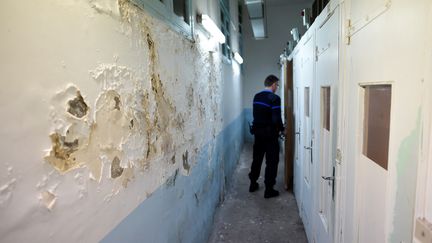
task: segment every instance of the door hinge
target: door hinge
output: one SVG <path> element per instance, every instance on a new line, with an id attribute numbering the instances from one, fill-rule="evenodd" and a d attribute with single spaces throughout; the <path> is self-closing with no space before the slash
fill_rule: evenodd
<path id="1" fill-rule="evenodd" d="M 345 22 L 345 31 L 346 29 L 345 38 L 345 43 L 346 45 L 350 45 L 351 39 L 351 28 L 352 26 L 351 19 L 346 19 Z"/>
<path id="2" fill-rule="evenodd" d="M 342 161 L 342 154 L 341 149 L 338 148 L 336 151 L 336 163 L 340 165 Z"/>

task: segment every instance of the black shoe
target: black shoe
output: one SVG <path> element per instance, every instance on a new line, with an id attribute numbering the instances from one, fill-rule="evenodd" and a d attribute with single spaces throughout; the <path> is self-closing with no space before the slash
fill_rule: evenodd
<path id="1" fill-rule="evenodd" d="M 259 184 L 256 182 L 251 182 L 249 189 L 249 192 L 254 192 L 258 190 L 259 188 Z"/>
<path id="2" fill-rule="evenodd" d="M 266 189 L 264 193 L 264 198 L 270 198 L 279 196 L 279 191 L 272 189 Z"/>

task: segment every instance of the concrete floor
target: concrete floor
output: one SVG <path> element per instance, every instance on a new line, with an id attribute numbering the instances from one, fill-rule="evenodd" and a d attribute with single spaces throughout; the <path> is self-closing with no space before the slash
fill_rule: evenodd
<path id="1" fill-rule="evenodd" d="M 211 243 L 221 242 L 234 243 L 272 243 L 287 242 L 298 243 L 307 242 L 307 240 L 302 221 L 299 216 L 298 210 L 294 196 L 291 192 L 287 192 L 284 188 L 283 181 L 283 174 L 284 168 L 282 155 L 280 158 L 277 180 L 275 187 L 282 194 L 278 197 L 269 199 L 264 199 L 264 177 L 265 162 L 264 160 L 261 172 L 261 176 L 258 181 L 260 185 L 260 189 L 253 193 L 248 193 L 249 183 L 248 175 L 250 165 L 252 161 L 252 144 L 244 144 L 238 167 L 234 175 L 234 180 L 232 186 L 228 191 L 225 200 L 216 213 L 213 231 L 208 242 Z"/>

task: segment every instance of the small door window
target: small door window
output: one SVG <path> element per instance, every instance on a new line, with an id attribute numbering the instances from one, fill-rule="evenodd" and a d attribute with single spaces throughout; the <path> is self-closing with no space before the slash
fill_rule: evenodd
<path id="1" fill-rule="evenodd" d="M 321 88 L 322 110 L 322 127 L 327 130 L 330 131 L 330 108 L 331 110 L 330 106 L 331 88 L 329 87 L 323 87 Z"/>
<path id="2" fill-rule="evenodd" d="M 310 88 L 309 87 L 305 87 L 304 94 L 304 102 L 305 116 L 309 118 L 310 114 L 309 107 L 310 100 L 308 99 L 310 99 L 309 95 L 310 91 Z"/>
<path id="3" fill-rule="evenodd" d="M 363 142 L 363 154 L 383 168 L 387 170 L 388 166 L 389 137 L 390 131 L 390 122 L 391 100 L 391 85 L 373 85 L 369 86 L 365 86 L 364 99 L 364 109 Z"/>

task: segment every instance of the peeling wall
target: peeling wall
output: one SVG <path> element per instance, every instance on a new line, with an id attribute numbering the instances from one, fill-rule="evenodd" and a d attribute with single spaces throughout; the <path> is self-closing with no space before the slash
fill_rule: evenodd
<path id="1" fill-rule="evenodd" d="M 100 240 L 138 207 L 146 207 L 144 202 L 156 192 L 163 197 L 188 189 L 182 187 L 193 182 L 197 190 L 208 181 L 208 199 L 201 199 L 199 194 L 190 201 L 170 202 L 180 211 L 199 200 L 208 200 L 205 214 L 199 205 L 203 219 L 211 219 L 214 208 L 236 162 L 243 142 L 241 134 L 225 132 L 235 125 L 241 132 L 243 127 L 235 122 L 241 117 L 241 77 L 236 70 L 240 67 L 234 62 L 230 65 L 222 63 L 220 52 L 211 53 L 205 48 L 211 40 L 198 31 L 195 42 L 191 42 L 162 22 L 126 0 L 110 1 L 95 0 L 33 1 L 25 4 L 7 0 L 0 3 L 0 69 L 4 86 L 0 92 L 0 109 L 3 119 L 0 129 L 2 158 L 0 177 L 0 217 L 8 220 L 0 226 L 0 242 L 47 241 L 93 242 Z M 219 18 L 218 9 L 213 9 L 209 14 Z M 162 227 L 154 234 L 167 234 Z M 174 192 L 165 188 L 170 186 L 176 188 Z M 189 233 L 198 235 L 198 229 Z M 176 183 L 182 177 L 183 184 Z M 238 36 L 233 35 L 233 43 Z M 219 139 L 228 136 L 229 140 Z"/>

